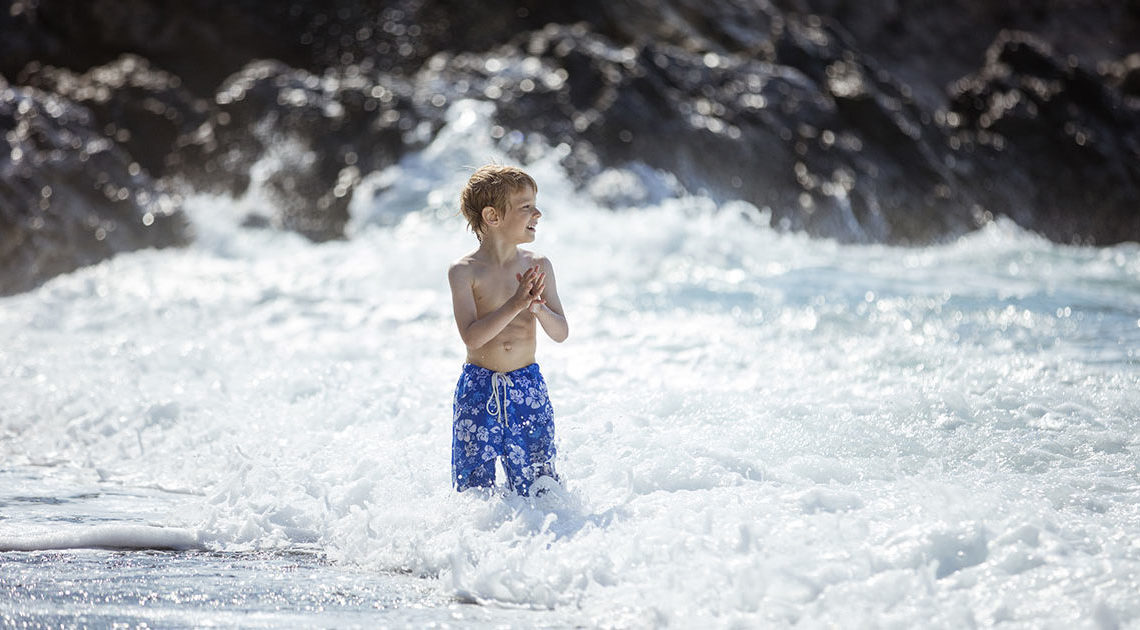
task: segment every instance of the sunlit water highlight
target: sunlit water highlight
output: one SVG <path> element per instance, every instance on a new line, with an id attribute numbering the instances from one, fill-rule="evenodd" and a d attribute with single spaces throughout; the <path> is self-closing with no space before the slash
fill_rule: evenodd
<path id="1" fill-rule="evenodd" d="M 539 355 L 556 410 L 560 470 L 567 489 L 536 500 L 452 493 L 449 483 L 451 393 L 464 355 L 450 312 L 446 265 L 475 244 L 453 209 L 468 167 L 505 155 L 488 139 L 486 110 L 462 103 L 431 147 L 372 179 L 356 200 L 350 240 L 315 246 L 292 234 L 236 228 L 244 212 L 263 210 L 258 198 L 191 200 L 199 241 L 185 251 L 138 251 L 54 280 L 35 292 L 0 300 L 0 454 L 7 465 L 87 470 L 122 487 L 162 492 L 170 507 L 146 522 L 190 533 L 198 548 L 215 554 L 311 552 L 350 570 L 423 577 L 432 602 L 476 602 L 509 624 L 518 608 L 540 610 L 543 623 L 631 627 L 741 624 L 940 627 L 1003 623 L 1114 626 L 1140 624 L 1140 368 L 1140 249 L 1135 244 L 1099 249 L 1056 245 L 1001 221 L 953 243 L 919 249 L 843 245 L 770 230 L 755 207 L 666 194 L 675 184 L 644 169 L 606 174 L 637 206 L 612 212 L 573 188 L 557 163 L 561 147 L 531 147 L 543 216 L 535 248 L 551 257 L 572 329 L 566 344 L 540 343 Z M 64 527 L 94 527 L 96 522 L 43 524 L 9 503 L 0 522 L 0 546 L 24 544 Z M 69 575 L 74 559 L 40 563 L 36 571 Z M 4 562 L 28 562 L 10 551 Z"/>

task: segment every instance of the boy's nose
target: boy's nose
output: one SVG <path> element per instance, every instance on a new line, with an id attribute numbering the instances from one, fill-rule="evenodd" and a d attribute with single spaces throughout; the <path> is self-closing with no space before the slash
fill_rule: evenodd
<path id="1" fill-rule="evenodd" d="M 536 206 L 534 209 L 534 213 L 536 217 L 541 217 L 542 213 L 540 209 Z"/>

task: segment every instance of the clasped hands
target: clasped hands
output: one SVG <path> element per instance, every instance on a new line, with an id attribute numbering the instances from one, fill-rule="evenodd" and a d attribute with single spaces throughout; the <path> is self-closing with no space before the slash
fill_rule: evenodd
<path id="1" fill-rule="evenodd" d="M 542 295 L 545 288 L 545 272 L 540 271 L 540 265 L 536 264 L 520 274 L 515 275 L 520 285 L 512 299 L 514 304 L 518 306 L 520 311 L 527 310 L 536 314 L 541 306 L 546 303 Z"/>

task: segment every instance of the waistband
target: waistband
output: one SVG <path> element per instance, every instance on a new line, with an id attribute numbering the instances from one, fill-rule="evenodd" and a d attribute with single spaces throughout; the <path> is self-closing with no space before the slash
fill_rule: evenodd
<path id="1" fill-rule="evenodd" d="M 477 374 L 481 374 L 487 376 L 494 374 L 504 374 L 507 376 L 512 376 L 532 373 L 539 370 L 539 366 L 536 362 L 518 369 L 507 372 L 499 372 L 471 363 L 464 363 L 462 369 L 464 373 Z"/>
<path id="2" fill-rule="evenodd" d="M 524 375 L 531 376 L 538 373 L 539 368 L 537 362 L 509 372 L 497 372 L 484 367 L 465 362 L 463 369 L 465 373 L 477 376 L 489 376 L 491 393 L 485 406 L 487 413 L 495 417 L 502 426 L 507 426 L 507 420 L 505 407 L 507 396 L 507 389 L 514 386 L 513 379 Z"/>

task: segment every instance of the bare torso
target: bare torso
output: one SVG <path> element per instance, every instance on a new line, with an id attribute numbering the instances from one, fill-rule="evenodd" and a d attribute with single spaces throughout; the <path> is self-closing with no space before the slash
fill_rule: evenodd
<path id="1" fill-rule="evenodd" d="M 484 345 L 474 349 L 468 348 L 466 361 L 498 372 L 513 371 L 535 362 L 536 342 L 536 318 L 531 312 L 524 310 L 517 315 L 497 335 Z M 509 300 L 520 286 L 516 276 L 535 263 L 534 255 L 521 249 L 517 260 L 511 265 L 504 267 L 471 260 L 473 275 L 472 289 L 478 317 L 481 318 L 497 309 Z"/>

